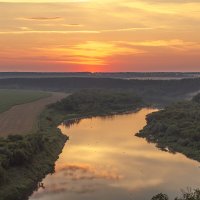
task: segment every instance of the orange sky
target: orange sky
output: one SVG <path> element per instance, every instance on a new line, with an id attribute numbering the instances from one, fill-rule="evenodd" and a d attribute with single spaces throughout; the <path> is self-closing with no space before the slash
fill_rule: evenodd
<path id="1" fill-rule="evenodd" d="M 43 4 L 38 0 L 27 1 L 21 0 L 20 4 L 16 0 L 4 1 L 4 3 L 0 3 L 0 71 L 110 71 L 200 71 L 200 1 L 196 0 L 87 0 L 60 0 L 60 4 L 52 0 L 43 0 Z"/>

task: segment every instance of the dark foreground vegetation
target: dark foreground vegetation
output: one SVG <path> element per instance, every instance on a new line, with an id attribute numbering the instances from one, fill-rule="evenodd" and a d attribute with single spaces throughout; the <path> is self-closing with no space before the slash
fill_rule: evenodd
<path id="1" fill-rule="evenodd" d="M 146 121 L 147 119 L 147 126 L 142 130 L 138 133 L 138 136 L 147 138 L 148 141 L 156 143 L 159 148 L 167 150 L 171 152 L 179 152 L 184 154 L 188 157 L 200 161 L 200 101 L 200 95 L 196 95 L 191 101 L 184 101 L 167 106 L 165 109 L 158 112 L 153 113 L 147 116 Z"/>
<path id="2" fill-rule="evenodd" d="M 38 130 L 33 134 L 24 136 L 16 135 L 9 136 L 6 138 L 0 138 L 0 200 L 23 200 L 28 199 L 28 196 L 36 189 L 39 182 L 49 173 L 54 173 L 54 164 L 62 150 L 63 147 L 68 137 L 63 135 L 57 127 L 61 123 L 65 120 L 69 120 L 73 123 L 72 119 L 76 119 L 82 117 L 106 115 L 114 114 L 128 111 L 132 111 L 143 106 L 144 104 L 140 98 L 133 94 L 128 92 L 116 92 L 97 90 L 99 91 L 83 90 L 85 91 L 78 92 L 55 104 L 49 106 L 40 116 L 38 124 Z"/>
<path id="3" fill-rule="evenodd" d="M 198 189 L 197 189 L 193 191 L 190 190 L 185 192 L 186 191 L 183 191 L 181 196 L 179 197 L 177 197 L 173 200 L 200 200 L 200 190 Z M 165 194 L 161 193 L 156 195 L 150 200 L 169 200 L 169 197 Z"/>
<path id="4" fill-rule="evenodd" d="M 30 194 L 37 188 L 37 183 L 43 179 L 47 173 L 54 173 L 54 163 L 57 159 L 67 139 L 56 127 L 61 122 L 55 120 L 49 121 L 47 117 L 47 113 L 45 111 L 40 117 L 40 121 L 39 128 L 37 132 L 33 134 L 24 136 L 18 135 L 13 135 L 6 138 L 0 138 L 0 200 L 20 200 L 27 199 Z"/>

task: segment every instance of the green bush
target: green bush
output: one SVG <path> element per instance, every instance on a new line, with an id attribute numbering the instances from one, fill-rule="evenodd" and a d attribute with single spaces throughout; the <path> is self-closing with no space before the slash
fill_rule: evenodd
<path id="1" fill-rule="evenodd" d="M 140 98 L 132 92 L 113 91 L 109 90 L 84 90 L 79 92 L 74 93 L 68 97 L 55 104 L 50 106 L 50 107 L 62 112 L 81 114 L 86 114 L 100 113 L 102 114 L 116 111 L 127 110 L 135 109 L 144 104 Z"/>
<path id="2" fill-rule="evenodd" d="M 153 113 L 147 116 L 147 125 L 136 135 L 142 137 L 146 137 L 148 141 L 156 143 L 159 148 L 165 149 L 166 147 L 170 148 L 172 152 L 179 152 L 184 154 L 189 157 L 200 161 L 200 156 L 199 152 L 200 148 L 200 127 L 199 123 L 200 119 L 200 104 L 193 100 L 191 101 L 184 101 L 172 104 L 173 105 L 168 106 L 164 109 Z M 200 94 L 193 98 L 197 100 L 200 96 Z"/>
<path id="3" fill-rule="evenodd" d="M 168 200 L 169 199 L 168 196 L 162 193 L 158 194 L 156 196 L 152 197 L 152 199 L 150 200 Z"/>
<path id="4" fill-rule="evenodd" d="M 19 135 L 9 135 L 8 138 L 10 141 L 16 141 L 24 139 L 23 138 L 23 136 Z"/>
<path id="5" fill-rule="evenodd" d="M 188 190 L 190 191 L 186 191 L 188 192 L 183 191 L 181 196 L 179 197 L 177 197 L 173 200 L 200 200 L 200 190 L 198 189 L 193 190 L 195 191 Z M 167 195 L 162 193 L 161 193 L 159 194 L 158 194 L 151 198 L 153 199 L 150 200 L 167 200 L 169 199 Z"/>
<path id="6" fill-rule="evenodd" d="M 1 165 L 0 167 L 0 187 L 6 180 L 6 175 L 5 171 Z"/>
<path id="7" fill-rule="evenodd" d="M 195 102 L 200 103 L 200 93 L 198 94 L 195 96 L 194 96 L 192 100 Z"/>

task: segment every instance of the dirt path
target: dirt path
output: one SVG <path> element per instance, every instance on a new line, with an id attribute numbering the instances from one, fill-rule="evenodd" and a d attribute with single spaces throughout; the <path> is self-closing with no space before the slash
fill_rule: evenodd
<path id="1" fill-rule="evenodd" d="M 5 112 L 0 114 L 0 136 L 6 136 L 12 134 L 23 134 L 28 132 L 31 131 L 34 126 L 38 116 L 45 107 L 47 105 L 58 101 L 67 96 L 67 94 L 63 93 L 52 93 L 52 96 L 38 100 L 34 102 L 29 103 L 15 106 L 13 107 L 9 110 Z"/>

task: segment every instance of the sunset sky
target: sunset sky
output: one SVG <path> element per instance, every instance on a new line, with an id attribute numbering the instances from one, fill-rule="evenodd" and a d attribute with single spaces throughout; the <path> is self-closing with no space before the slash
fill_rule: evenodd
<path id="1" fill-rule="evenodd" d="M 0 71 L 89 71 L 93 72 L 100 71 L 200 71 L 200 0 L 76 0 L 60 0 L 60 4 L 52 0 L 31 0 L 27 1 L 4 0 L 0 5 Z"/>

